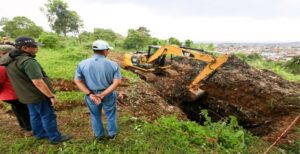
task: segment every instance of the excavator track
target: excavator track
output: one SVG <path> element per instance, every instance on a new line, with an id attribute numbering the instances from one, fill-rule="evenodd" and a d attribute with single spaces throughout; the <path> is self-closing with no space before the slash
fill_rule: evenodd
<path id="1" fill-rule="evenodd" d="M 150 72 L 146 72 L 139 70 L 129 67 L 127 67 L 127 69 L 133 72 L 139 76 L 139 77 L 147 82 L 152 82 L 156 81 L 156 76 L 155 74 Z"/>

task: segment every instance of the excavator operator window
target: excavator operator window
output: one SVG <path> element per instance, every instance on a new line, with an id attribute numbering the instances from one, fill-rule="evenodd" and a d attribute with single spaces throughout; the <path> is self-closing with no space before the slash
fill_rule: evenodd
<path id="1" fill-rule="evenodd" d="M 148 56 L 147 54 L 148 58 L 155 53 L 158 49 L 158 48 L 150 46 L 149 47 L 148 52 Z"/>

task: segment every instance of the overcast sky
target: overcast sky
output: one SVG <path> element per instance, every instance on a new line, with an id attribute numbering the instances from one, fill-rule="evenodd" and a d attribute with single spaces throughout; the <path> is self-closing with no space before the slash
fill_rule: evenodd
<path id="1" fill-rule="evenodd" d="M 137 29 L 140 25 L 149 28 L 151 36 L 166 39 L 170 37 L 176 37 L 182 41 L 190 39 L 196 42 L 200 41 L 211 42 L 279 42 L 300 41 L 300 0 L 174 0 L 170 1 L 156 0 L 66 0 L 70 10 L 76 11 L 84 22 L 84 30 L 91 31 L 95 28 L 109 28 L 116 32 L 126 36 L 129 28 Z M 1 0 L 0 11 L 0 17 L 7 17 L 11 19 L 15 16 L 25 16 L 27 17 L 46 30 L 50 30 L 45 15 L 39 10 L 46 2 L 46 0 Z"/>

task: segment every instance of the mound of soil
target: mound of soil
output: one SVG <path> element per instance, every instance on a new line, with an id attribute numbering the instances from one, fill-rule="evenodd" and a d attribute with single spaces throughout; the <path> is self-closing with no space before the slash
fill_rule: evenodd
<path id="1" fill-rule="evenodd" d="M 56 90 L 63 91 L 77 91 L 79 90 L 73 81 L 60 79 L 54 79 L 52 80 L 51 81 L 53 86 Z"/>
<path id="2" fill-rule="evenodd" d="M 201 88 L 207 92 L 206 96 L 194 102 L 185 102 L 185 98 L 187 98 L 187 87 L 206 64 L 192 59 L 177 59 L 171 68 L 177 71 L 180 75 L 170 78 L 171 77 L 158 76 L 158 80 L 152 83 L 156 89 L 160 90 L 160 93 L 169 103 L 182 105 L 185 110 L 189 112 L 190 118 L 195 119 L 199 118 L 199 113 L 201 108 L 209 109 L 213 117 L 217 118 L 226 117 L 230 115 L 236 116 L 239 120 L 240 124 L 257 135 L 270 137 L 270 135 L 276 136 L 280 130 L 298 114 L 299 114 L 300 104 L 300 84 L 287 81 L 274 73 L 266 70 L 257 70 L 251 67 L 241 60 L 234 56 L 230 56 L 229 60 L 217 71 L 202 83 Z"/>
<path id="3" fill-rule="evenodd" d="M 133 83 L 129 83 L 129 81 L 125 78 L 124 77 L 121 86 L 117 88 L 117 91 L 121 91 L 125 92 L 125 96 L 123 100 L 118 100 L 119 102 L 119 106 L 125 109 L 131 113 L 133 115 L 137 117 L 143 117 L 151 121 L 159 117 L 167 115 L 176 115 L 181 119 L 187 119 L 186 114 L 177 106 L 172 105 L 167 102 L 164 98 L 160 96 L 160 91 L 153 87 L 149 84 L 143 81 L 141 81 Z"/>

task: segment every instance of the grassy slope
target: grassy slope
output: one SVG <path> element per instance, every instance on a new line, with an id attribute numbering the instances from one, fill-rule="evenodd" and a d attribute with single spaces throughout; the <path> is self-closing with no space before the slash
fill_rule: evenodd
<path id="1" fill-rule="evenodd" d="M 296 82 L 300 83 L 300 75 L 296 75 L 287 70 L 285 67 L 283 67 L 284 62 L 280 62 L 268 61 L 261 59 L 263 58 L 254 54 L 248 56 L 242 53 L 237 53 L 236 55 L 240 58 L 245 61 L 250 65 L 258 69 L 266 69 L 271 71 L 274 72 L 279 75 L 283 78 L 287 80 Z"/>
<path id="2" fill-rule="evenodd" d="M 299 82 L 300 84 L 300 75 L 295 75 L 289 72 L 281 65 L 277 63 L 264 61 L 259 59 L 257 60 L 248 61 L 248 63 L 256 68 L 261 69 L 265 69 L 270 70 L 274 72 L 282 77 L 287 80 L 292 81 Z"/>

